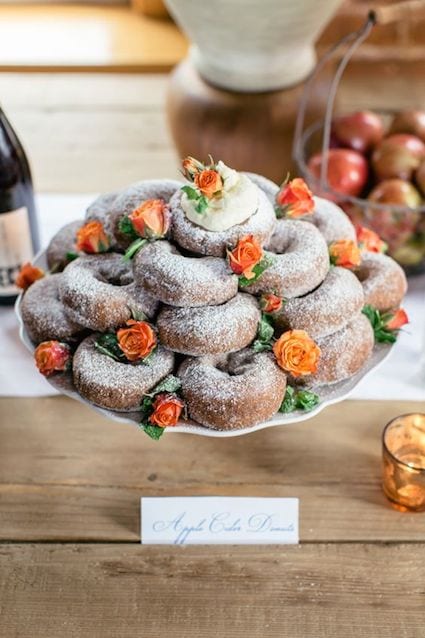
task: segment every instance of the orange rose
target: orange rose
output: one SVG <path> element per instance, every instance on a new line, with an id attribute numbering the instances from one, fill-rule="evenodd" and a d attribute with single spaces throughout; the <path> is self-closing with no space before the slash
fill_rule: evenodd
<path id="1" fill-rule="evenodd" d="M 175 426 L 177 423 L 184 407 L 184 403 L 177 395 L 168 393 L 162 393 L 157 395 L 153 404 L 153 412 L 149 418 L 149 422 L 160 427 L 164 427 Z"/>
<path id="2" fill-rule="evenodd" d="M 49 376 L 55 372 L 63 371 L 67 369 L 70 362 L 71 352 L 68 345 L 57 341 L 51 340 L 53 341 L 46 341 L 39 344 L 34 353 L 35 362 L 39 372 L 45 376 Z"/>
<path id="3" fill-rule="evenodd" d="M 220 175 L 216 170 L 211 169 L 207 169 L 195 174 L 194 183 L 205 197 L 210 198 L 215 194 L 220 192 L 223 187 L 223 183 L 222 179 Z"/>
<path id="4" fill-rule="evenodd" d="M 405 324 L 409 323 L 409 319 L 405 310 L 400 308 L 396 312 L 391 314 L 385 324 L 385 327 L 389 330 L 398 330 Z"/>
<path id="5" fill-rule="evenodd" d="M 98 221 L 92 221 L 83 225 L 77 232 L 77 238 L 76 247 L 77 251 L 81 251 L 92 254 L 106 252 L 110 246 L 110 242 L 104 230 L 102 223 Z"/>
<path id="6" fill-rule="evenodd" d="M 314 204 L 313 195 L 306 183 L 302 178 L 295 178 L 288 183 L 284 183 L 281 187 L 276 197 L 276 201 L 279 207 L 285 210 L 288 217 L 295 218 L 313 213 L 314 209 Z"/>
<path id="7" fill-rule="evenodd" d="M 129 361 L 135 361 L 146 358 L 153 351 L 157 344 L 157 339 L 154 331 L 150 324 L 144 321 L 128 320 L 126 324 L 129 328 L 122 328 L 117 331 L 117 336 L 119 347 Z"/>
<path id="8" fill-rule="evenodd" d="M 282 308 L 283 302 L 282 298 L 271 293 L 263 294 L 260 300 L 260 306 L 265 313 L 273 313 L 278 311 Z"/>
<path id="9" fill-rule="evenodd" d="M 361 262 L 361 254 L 356 242 L 349 240 L 340 240 L 330 244 L 329 248 L 330 258 L 333 265 L 344 267 L 349 269 L 358 266 Z"/>
<path id="10" fill-rule="evenodd" d="M 168 230 L 170 225 L 170 215 L 168 207 L 163 199 L 150 199 L 145 201 L 128 216 L 134 229 L 139 236 L 147 238 L 155 238 L 164 237 Z"/>
<path id="11" fill-rule="evenodd" d="M 196 174 L 204 169 L 203 164 L 194 158 L 189 156 L 182 161 L 183 175 L 188 179 L 193 180 Z"/>
<path id="12" fill-rule="evenodd" d="M 378 253 L 385 252 L 387 246 L 385 242 L 381 239 L 377 233 L 370 229 L 361 225 L 356 227 L 357 240 L 361 250 Z"/>
<path id="13" fill-rule="evenodd" d="M 290 373 L 295 377 L 308 375 L 316 372 L 319 358 L 321 353 L 320 349 L 304 330 L 291 330 L 282 334 L 273 347 L 273 352 L 276 358 L 278 365 L 284 370 Z"/>
<path id="14" fill-rule="evenodd" d="M 252 279 L 256 276 L 252 269 L 263 259 L 263 250 L 253 235 L 249 235 L 240 239 L 237 245 L 233 251 L 228 251 L 229 264 L 233 272 L 239 276 L 242 275 L 248 279 Z"/>
<path id="15" fill-rule="evenodd" d="M 15 280 L 16 286 L 25 290 L 30 286 L 37 280 L 43 278 L 45 274 L 44 270 L 34 266 L 28 262 L 23 264 Z"/>

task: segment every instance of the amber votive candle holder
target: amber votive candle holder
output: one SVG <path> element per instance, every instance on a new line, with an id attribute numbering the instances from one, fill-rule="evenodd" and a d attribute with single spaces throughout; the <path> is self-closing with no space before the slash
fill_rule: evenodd
<path id="1" fill-rule="evenodd" d="M 383 432 L 383 490 L 390 501 L 409 510 L 416 511 L 425 511 L 425 414 L 413 413 L 399 416 L 388 423 Z"/>

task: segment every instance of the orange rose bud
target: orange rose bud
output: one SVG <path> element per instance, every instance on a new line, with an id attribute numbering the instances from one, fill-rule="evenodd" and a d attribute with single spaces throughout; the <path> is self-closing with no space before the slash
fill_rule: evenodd
<path id="1" fill-rule="evenodd" d="M 388 330 L 399 330 L 403 326 L 409 322 L 408 316 L 404 309 L 399 308 L 395 313 L 390 314 L 388 321 L 386 321 L 385 326 Z"/>
<path id="2" fill-rule="evenodd" d="M 208 198 L 212 198 L 215 194 L 220 192 L 223 187 L 223 183 L 222 179 L 220 175 L 216 170 L 211 169 L 207 169 L 195 174 L 194 181 L 195 184 L 204 196 Z"/>
<path id="3" fill-rule="evenodd" d="M 356 242 L 349 240 L 340 240 L 330 244 L 329 249 L 330 258 L 333 265 L 348 268 L 353 268 L 361 264 L 361 254 Z"/>
<path id="4" fill-rule="evenodd" d="M 117 336 L 119 347 L 129 361 L 135 361 L 143 359 L 150 355 L 156 346 L 157 342 L 156 335 L 151 325 L 144 321 L 128 320 L 126 324 L 127 328 L 122 328 L 117 331 Z"/>
<path id="5" fill-rule="evenodd" d="M 98 221 L 92 221 L 83 225 L 77 232 L 76 250 L 91 254 L 106 252 L 110 246 L 109 240 L 104 230 L 102 223 Z"/>
<path id="6" fill-rule="evenodd" d="M 194 158 L 189 156 L 182 161 L 183 175 L 188 179 L 193 180 L 196 174 L 204 169 L 203 164 Z"/>
<path id="7" fill-rule="evenodd" d="M 157 238 L 165 236 L 170 226 L 170 215 L 168 207 L 163 199 L 150 199 L 145 201 L 128 216 L 136 233 L 141 237 L 148 238 Z"/>
<path id="8" fill-rule="evenodd" d="M 313 213 L 315 204 L 314 205 L 313 195 L 306 183 L 302 178 L 296 178 L 282 185 L 276 197 L 276 202 L 280 208 L 283 208 L 288 217 L 295 218 Z"/>
<path id="9" fill-rule="evenodd" d="M 184 407 L 184 403 L 177 395 L 168 393 L 162 393 L 157 395 L 153 403 L 153 412 L 149 418 L 150 423 L 160 427 L 166 427 L 175 426 L 177 423 Z"/>
<path id="10" fill-rule="evenodd" d="M 23 264 L 15 280 L 15 285 L 24 290 L 26 290 L 30 286 L 37 280 L 43 278 L 45 274 L 44 270 L 34 266 L 28 262 Z"/>
<path id="11" fill-rule="evenodd" d="M 252 279 L 256 276 L 252 269 L 263 259 L 263 250 L 253 235 L 249 235 L 240 239 L 237 245 L 233 251 L 228 251 L 228 258 L 230 267 L 235 274 L 239 276 L 243 276 L 248 279 Z"/>
<path id="12" fill-rule="evenodd" d="M 278 365 L 284 370 L 290 373 L 295 377 L 305 376 L 316 372 L 321 351 L 317 345 L 304 330 L 291 330 L 282 334 L 278 340 L 273 344 L 273 352 L 276 358 Z"/>
<path id="13" fill-rule="evenodd" d="M 271 293 L 267 293 L 262 295 L 260 299 L 260 306 L 264 313 L 271 313 L 278 312 L 282 308 L 283 302 L 282 298 Z"/>
<path id="14" fill-rule="evenodd" d="M 362 226 L 357 226 L 356 229 L 357 239 L 360 249 L 366 251 L 370 252 L 381 253 L 385 252 L 387 248 L 387 244 L 381 239 L 377 233 L 370 229 L 366 227 Z"/>
<path id="15" fill-rule="evenodd" d="M 68 345 L 54 340 L 42 342 L 38 345 L 34 353 L 35 363 L 40 373 L 47 377 L 56 372 L 64 371 L 69 367 L 71 355 L 70 349 Z"/>

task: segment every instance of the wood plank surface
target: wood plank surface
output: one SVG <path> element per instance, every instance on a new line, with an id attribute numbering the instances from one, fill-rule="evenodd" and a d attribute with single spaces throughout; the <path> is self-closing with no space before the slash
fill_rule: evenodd
<path id="1" fill-rule="evenodd" d="M 116 545 L 48 545 L 0 545 L 0 621 L 4 638 L 78 638 L 169 638 L 231 637 L 244 638 L 254 636 L 284 638 L 422 638 L 425 621 L 425 546 L 421 544 L 371 546 L 366 544 L 252 547 L 151 547 Z"/>
<path id="2" fill-rule="evenodd" d="M 384 424 L 399 413 L 424 410 L 425 404 L 401 402 L 349 402 L 333 406 L 307 422 L 265 430 L 246 436 L 229 439 L 217 439 L 167 432 L 159 442 L 153 441 L 135 427 L 110 421 L 75 401 L 62 397 L 32 399 L 0 399 L 0 539 L 8 541 L 109 541 L 136 542 L 140 537 L 139 525 L 140 497 L 144 495 L 214 495 L 291 496 L 300 498 L 301 540 L 306 542 L 329 541 L 425 541 L 425 523 L 423 516 L 396 512 L 383 496 L 380 485 L 381 435 Z"/>

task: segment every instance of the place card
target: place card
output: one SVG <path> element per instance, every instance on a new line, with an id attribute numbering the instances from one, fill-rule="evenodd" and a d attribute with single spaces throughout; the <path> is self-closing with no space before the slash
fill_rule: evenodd
<path id="1" fill-rule="evenodd" d="M 295 544 L 299 542 L 298 508 L 299 504 L 298 498 L 220 497 L 141 497 L 141 543 L 147 544 Z"/>

